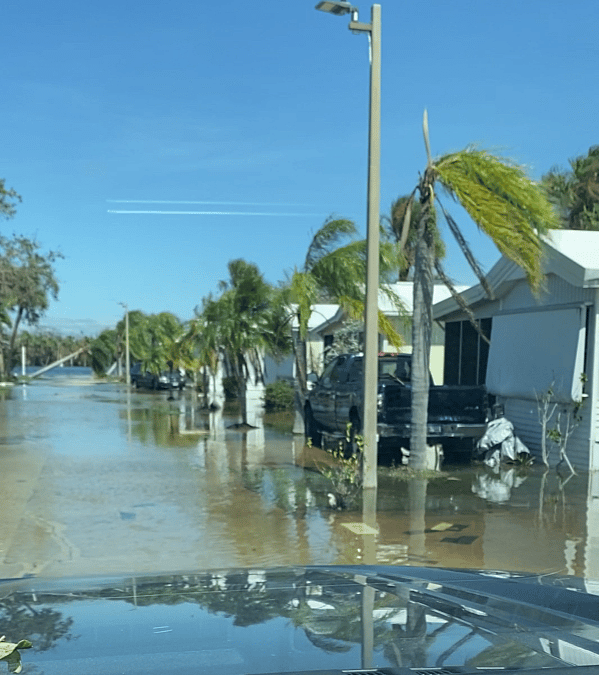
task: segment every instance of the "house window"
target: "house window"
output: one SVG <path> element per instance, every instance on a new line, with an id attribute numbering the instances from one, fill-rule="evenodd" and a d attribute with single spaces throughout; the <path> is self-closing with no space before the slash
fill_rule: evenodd
<path id="1" fill-rule="evenodd" d="M 444 382 L 448 384 L 474 385 L 485 384 L 489 347 L 488 343 L 482 338 L 469 321 L 446 322 L 445 329 Z M 476 320 L 484 335 L 491 337 L 492 318 Z"/>

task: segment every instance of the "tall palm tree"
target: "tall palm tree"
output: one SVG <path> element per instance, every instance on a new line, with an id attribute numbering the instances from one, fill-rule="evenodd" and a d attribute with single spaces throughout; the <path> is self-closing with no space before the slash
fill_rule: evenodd
<path id="1" fill-rule="evenodd" d="M 441 204 L 436 188 L 438 183 L 448 195 L 461 204 L 480 229 L 491 238 L 501 253 L 522 267 L 533 290 L 538 293 L 542 282 L 541 256 L 542 250 L 541 235 L 557 225 L 555 213 L 540 185 L 532 181 L 519 166 L 485 151 L 471 147 L 433 159 L 430 152 L 427 115 L 425 110 L 423 129 L 428 160 L 427 167 L 410 199 L 414 199 L 417 191 L 421 208 L 415 259 L 413 300 L 412 415 L 410 465 L 416 469 L 427 468 L 427 417 L 429 386 L 429 361 L 432 327 L 433 271 L 445 281 L 455 298 L 464 305 L 447 277 L 435 252 L 435 242 L 438 236 L 437 211 L 442 213 L 467 260 L 490 297 L 492 293 L 481 270 L 456 222 Z"/>
<path id="2" fill-rule="evenodd" d="M 382 216 L 381 220 L 385 236 L 397 244 L 398 264 L 397 281 L 407 281 L 414 267 L 418 228 L 421 212 L 420 203 L 412 200 L 410 195 L 399 196 L 392 204 L 389 215 Z M 435 241 L 436 250 L 435 255 L 441 260 L 445 255 L 445 246 L 439 235 Z"/>

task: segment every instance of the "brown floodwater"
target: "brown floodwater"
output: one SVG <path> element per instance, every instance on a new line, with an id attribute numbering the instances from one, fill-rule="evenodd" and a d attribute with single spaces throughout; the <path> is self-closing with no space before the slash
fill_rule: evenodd
<path id="1" fill-rule="evenodd" d="M 505 467 L 496 473 L 483 466 L 449 467 L 439 478 L 401 481 L 389 467 L 380 469 L 378 494 L 358 499 L 345 511 L 329 506 L 331 486 L 314 465 L 323 466 L 328 458 L 267 416 L 259 428 L 246 431 L 231 427 L 239 420 L 226 412 L 206 413 L 191 392 L 177 393 L 129 391 L 124 385 L 94 381 L 91 377 L 65 369 L 46 379 L 0 392 L 0 578 L 30 574 L 49 576 L 176 571 L 228 567 L 263 567 L 298 564 L 380 563 L 567 573 L 599 580 L 599 481 L 596 476 L 574 475 L 568 479 L 536 468 Z"/>

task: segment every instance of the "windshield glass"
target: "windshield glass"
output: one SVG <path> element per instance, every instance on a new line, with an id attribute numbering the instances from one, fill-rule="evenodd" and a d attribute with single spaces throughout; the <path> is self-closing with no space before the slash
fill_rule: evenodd
<path id="1" fill-rule="evenodd" d="M 593 620 L 568 611 L 564 626 L 552 615 L 535 614 L 525 639 L 507 633 L 525 609 L 507 604 L 500 584 L 483 585 L 475 601 L 436 578 L 411 577 L 386 591 L 378 568 L 448 569 L 529 575 L 536 599 L 547 575 L 571 593 L 597 595 L 599 576 L 599 376 L 599 207 L 596 102 L 597 43 L 593 4 L 526 3 L 475 7 L 463 0 L 423 8 L 405 3 L 269 2 L 82 3 L 60 0 L 54 3 L 7 3 L 3 10 L 2 148 L 0 178 L 0 581 L 0 604 L 0 671 L 7 643 L 32 642 L 22 653 L 24 672 L 52 672 L 52 658 L 84 669 L 86 658 L 123 657 L 125 635 L 140 639 L 161 669 L 177 650 L 176 626 L 192 642 L 194 613 L 207 632 L 188 650 L 240 673 L 301 669 L 304 652 L 311 668 L 527 665 L 597 664 Z M 252 645 L 263 644 L 271 626 L 287 630 L 266 664 L 249 655 Z M 364 384 L 365 351 L 379 353 L 378 372 Z M 314 565 L 347 574 L 342 582 L 318 577 Z M 144 672 L 141 647 L 124 664 Z M 362 659 L 364 643 L 372 645 L 372 659 Z M 144 618 L 126 620 L 132 607 Z"/>

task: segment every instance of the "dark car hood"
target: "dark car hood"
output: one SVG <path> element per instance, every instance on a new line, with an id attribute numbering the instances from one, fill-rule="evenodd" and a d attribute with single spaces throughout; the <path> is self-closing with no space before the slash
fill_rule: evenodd
<path id="1" fill-rule="evenodd" d="M 528 669 L 555 668 L 557 673 L 574 664 L 576 673 L 599 672 L 599 597 L 586 593 L 585 581 L 571 577 L 518 575 L 503 573 L 408 567 L 337 566 L 220 570 L 171 575 L 54 580 L 32 578 L 0 581 L 0 634 L 12 643 L 28 638 L 34 647 L 22 652 L 23 674 L 99 675 L 173 673 L 180 675 L 207 673 L 225 674 L 322 671 L 337 672 L 365 669 L 397 673 L 417 668 L 419 673 L 490 672 L 489 668 Z"/>

